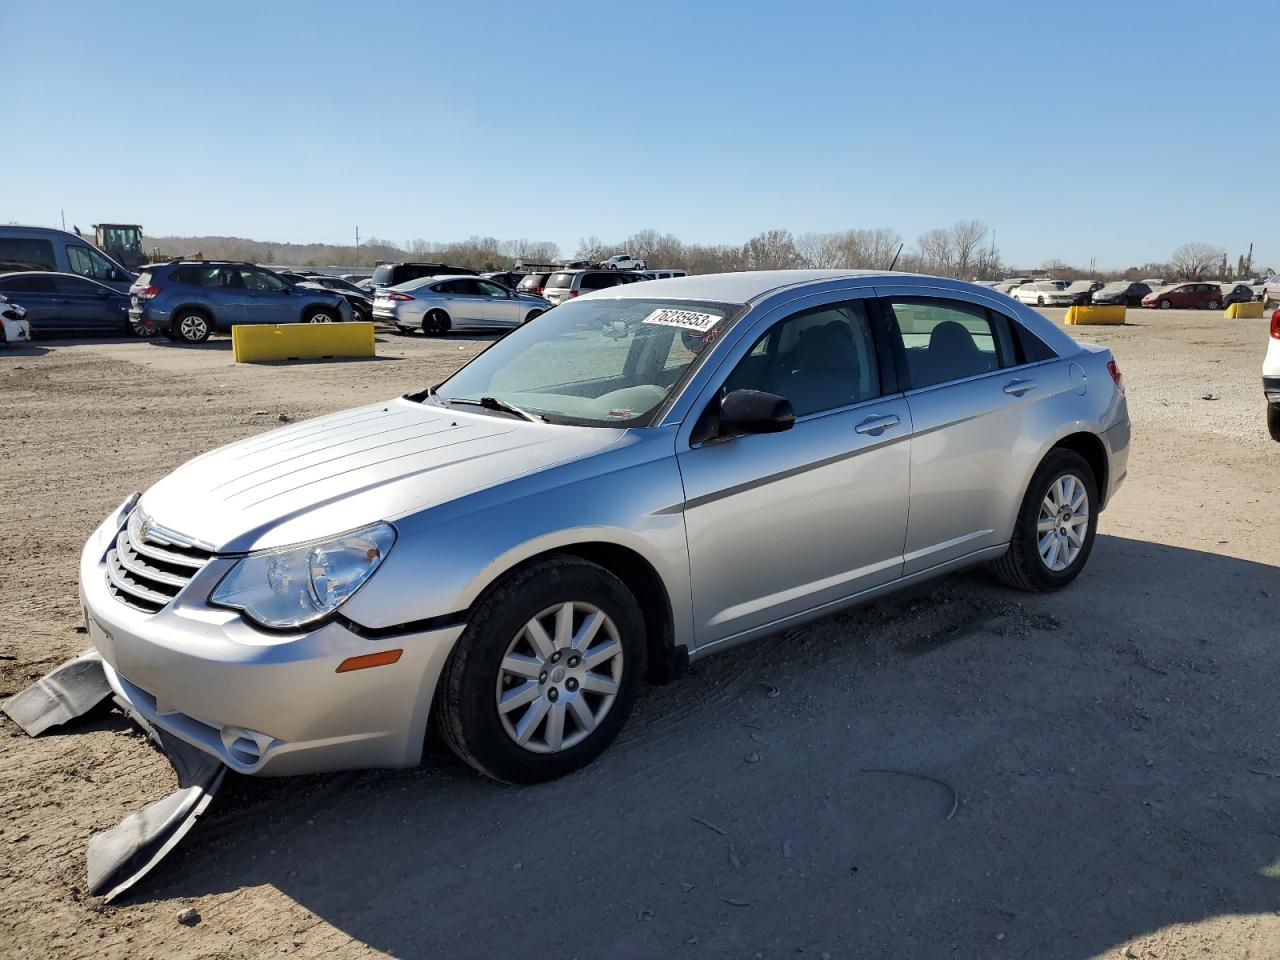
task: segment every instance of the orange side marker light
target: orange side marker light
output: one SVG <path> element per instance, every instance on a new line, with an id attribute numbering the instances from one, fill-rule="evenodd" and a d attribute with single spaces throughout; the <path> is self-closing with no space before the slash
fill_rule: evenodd
<path id="1" fill-rule="evenodd" d="M 357 656 L 349 658 L 341 662 L 336 669 L 337 673 L 347 672 L 396 663 L 402 655 L 402 649 L 394 649 L 376 653 Z"/>

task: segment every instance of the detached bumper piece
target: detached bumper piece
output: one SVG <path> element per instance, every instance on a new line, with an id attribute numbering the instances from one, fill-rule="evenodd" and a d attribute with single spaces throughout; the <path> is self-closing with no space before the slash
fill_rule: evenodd
<path id="1" fill-rule="evenodd" d="M 112 694 L 103 669 L 102 658 L 95 649 L 90 649 L 63 664 L 28 687 L 5 701 L 2 710 L 32 737 L 84 715 Z"/>
<path id="2" fill-rule="evenodd" d="M 131 888 L 157 865 L 193 827 L 219 789 L 227 769 L 221 761 L 155 727 L 116 696 L 115 703 L 131 718 L 173 765 L 180 787 L 174 793 L 131 815 L 115 827 L 92 835 L 89 841 L 87 859 L 89 893 L 104 896 L 108 902 Z M 67 662 L 3 703 L 3 711 L 32 737 L 82 716 L 112 695 L 99 653 L 92 649 Z"/>

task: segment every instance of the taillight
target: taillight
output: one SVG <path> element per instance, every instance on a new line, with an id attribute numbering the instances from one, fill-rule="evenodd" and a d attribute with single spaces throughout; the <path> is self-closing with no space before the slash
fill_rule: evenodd
<path id="1" fill-rule="evenodd" d="M 151 285 L 144 288 L 137 293 L 139 297 L 149 298 L 157 296 L 162 290 L 157 286 Z"/>
<path id="2" fill-rule="evenodd" d="M 1124 388 L 1123 376 L 1115 361 L 1112 360 L 1107 363 L 1107 368 L 1118 390 L 1123 394 Z"/>
<path id="3" fill-rule="evenodd" d="M 1280 339 L 1280 310 L 1276 310 L 1272 315 L 1271 319 L 1270 334 L 1272 338 Z"/>
<path id="4" fill-rule="evenodd" d="M 415 299 L 413 296 L 401 293 L 397 293 L 389 295 L 389 299 L 395 301 L 411 301 Z"/>

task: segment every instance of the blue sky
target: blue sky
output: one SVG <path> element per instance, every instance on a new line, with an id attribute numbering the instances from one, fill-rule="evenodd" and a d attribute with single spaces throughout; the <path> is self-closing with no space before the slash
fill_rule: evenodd
<path id="1" fill-rule="evenodd" d="M 1255 265 L 1280 267 L 1280 128 L 1276 78 L 1274 1 L 1210 5 L 1179 2 L 937 3 L 502 3 L 122 3 L 0 0 L 4 61 L 0 90 L 0 221 L 35 223 L 141 222 L 150 234 L 225 234 L 280 241 L 345 241 L 359 224 L 362 237 L 446 240 L 478 235 L 556 240 L 568 254 L 586 234 L 614 240 L 647 226 L 698 242 L 737 242 L 771 227 L 807 232 L 889 225 L 910 241 L 929 228 L 975 217 L 992 226 L 1006 261 L 1029 267 L 1052 258 L 1110 268 L 1166 258 L 1182 241 L 1210 241 L 1234 256 L 1255 242 Z"/>

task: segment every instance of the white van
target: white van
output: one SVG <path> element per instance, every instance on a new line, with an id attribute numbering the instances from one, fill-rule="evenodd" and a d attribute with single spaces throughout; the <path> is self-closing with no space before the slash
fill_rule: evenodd
<path id="1" fill-rule="evenodd" d="M 136 276 L 86 241 L 71 233 L 53 228 L 0 225 L 0 273 L 40 270 L 77 274 L 90 278 L 124 292 L 128 291 Z"/>
<path id="2" fill-rule="evenodd" d="M 682 277 L 687 275 L 687 271 L 676 269 L 648 269 L 643 272 L 651 279 L 667 279 L 677 277 Z"/>

